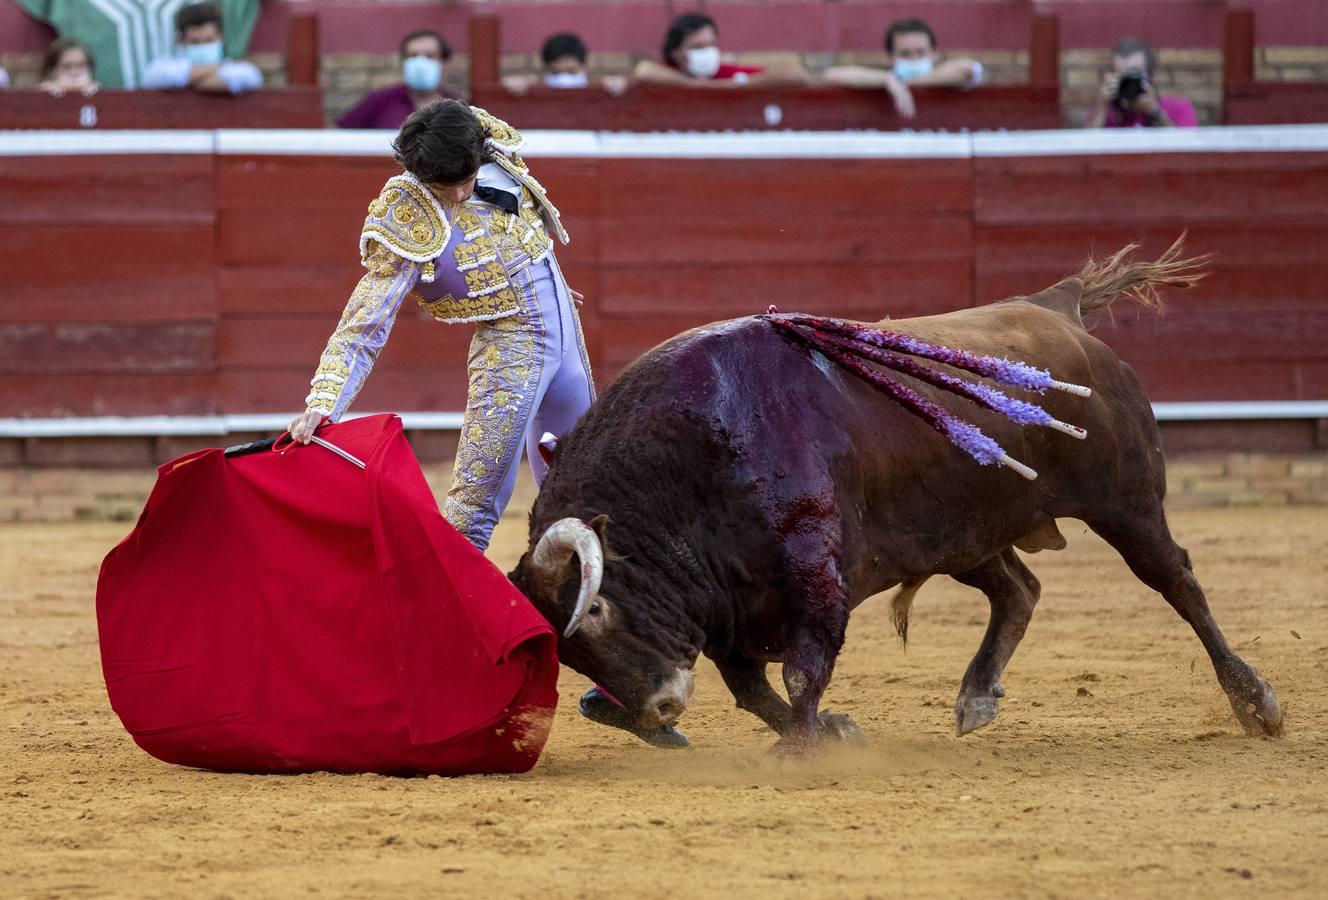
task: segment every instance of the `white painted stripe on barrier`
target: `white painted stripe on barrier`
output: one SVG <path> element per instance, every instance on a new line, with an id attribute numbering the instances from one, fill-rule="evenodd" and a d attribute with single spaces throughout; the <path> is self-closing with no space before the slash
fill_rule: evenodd
<path id="1" fill-rule="evenodd" d="M 604 155 L 602 144 L 603 133 L 583 130 L 534 130 L 521 132 L 526 143 L 521 151 L 522 156 L 558 158 L 597 158 Z"/>
<path id="2" fill-rule="evenodd" d="M 819 132 L 659 133 L 618 133 L 564 130 L 537 130 L 524 133 L 523 155 L 532 158 L 900 158 L 925 157 L 967 158 L 971 150 L 965 135 L 934 135 L 858 132 L 844 133 Z M 391 144 L 395 131 L 340 132 L 287 130 L 225 130 L 217 132 L 218 153 L 236 155 L 392 156 Z"/>
<path id="3" fill-rule="evenodd" d="M 1134 129 L 953 134 L 861 131 L 807 132 L 644 133 L 538 130 L 526 132 L 526 155 L 533 157 L 600 158 L 946 158 L 1158 153 L 1328 152 L 1328 125 L 1218 127 L 1191 129 Z M 229 155 L 292 155 L 390 157 L 393 131 L 282 130 L 201 131 L 0 131 L 0 155 L 10 156 L 217 152 Z"/>
<path id="4" fill-rule="evenodd" d="M 245 414 L 221 416 L 167 416 L 6 419 L 0 419 L 0 438 L 132 437 L 137 436 L 219 436 L 238 433 L 282 433 L 299 412 L 268 414 Z M 461 412 L 415 412 L 400 414 L 405 428 L 409 430 L 460 430 L 463 416 Z M 348 414 L 343 422 L 372 415 L 377 413 Z"/>
<path id="5" fill-rule="evenodd" d="M 21 418 L 0 419 L 0 438 L 52 437 L 202 436 L 241 433 L 281 433 L 298 412 L 215 416 L 159 416 L 25 419 Z M 1174 402 L 1153 404 L 1154 414 L 1159 421 L 1210 421 L 1307 419 L 1328 418 L 1328 401 L 1251 401 L 1247 402 Z M 462 423 L 462 412 L 407 412 L 400 415 L 407 430 L 458 430 Z M 346 416 L 347 421 L 377 413 L 358 413 Z"/>
<path id="6" fill-rule="evenodd" d="M 1152 403 L 1155 416 L 1159 421 L 1199 421 L 1328 418 L 1328 401 L 1240 401 L 1236 402 L 1164 402 Z"/>
<path id="7" fill-rule="evenodd" d="M 972 135 L 974 157 L 1090 155 L 1148 153 L 1318 152 L 1328 151 L 1328 127 L 1321 125 L 1285 125 L 1281 126 L 1232 126 L 1192 128 L 1149 129 L 1145 128 L 995 133 L 976 133 Z"/>
<path id="8" fill-rule="evenodd" d="M 0 132 L 0 156 L 42 156 L 65 155 L 76 156 L 146 154 L 211 154 L 215 148 L 215 132 L 203 130 L 165 130 L 161 131 L 133 130 L 80 131 L 76 130 L 33 130 Z M 95 97 L 88 100 L 90 104 L 95 105 Z"/>
<path id="9" fill-rule="evenodd" d="M 600 156 L 608 158 L 777 158 L 968 158 L 971 154 L 971 141 L 967 135 L 878 132 L 785 132 L 678 133 L 599 133 Z"/>
<path id="10" fill-rule="evenodd" d="M 398 132 L 382 130 L 343 130 L 325 129 L 255 130 L 228 129 L 215 132 L 216 152 L 226 155 L 284 155 L 348 157 L 393 157 L 391 143 Z"/>

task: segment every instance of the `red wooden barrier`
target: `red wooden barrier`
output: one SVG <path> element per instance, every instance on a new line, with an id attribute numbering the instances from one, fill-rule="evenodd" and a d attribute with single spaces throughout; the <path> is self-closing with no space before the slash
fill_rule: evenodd
<path id="1" fill-rule="evenodd" d="M 1040 289 L 1073 270 L 1089 252 L 1100 255 L 1136 239 L 1155 254 L 1188 227 L 1190 252 L 1216 252 L 1212 276 L 1192 293 L 1174 293 L 1162 316 L 1124 304 L 1095 327 L 1140 373 L 1154 400 L 1314 399 L 1328 397 L 1328 260 L 1327 153 L 1173 153 L 901 159 L 533 159 L 563 214 L 574 242 L 558 252 L 572 284 L 588 296 L 583 317 L 599 381 L 604 384 L 647 347 L 699 323 L 762 311 L 769 305 L 870 319 L 939 312 Z M 394 167 L 385 157 L 169 156 L 4 157 L 0 172 L 0 255 L 6 275 L 6 302 L 0 305 L 0 417 L 282 411 L 298 407 L 324 342 L 360 272 L 355 245 L 364 208 Z M 414 307 L 406 309 L 356 409 L 459 410 L 464 402 L 464 364 L 471 328 L 436 324 Z"/>
<path id="2" fill-rule="evenodd" d="M 74 94 L 56 98 L 37 91 L 0 91 L 0 129 L 195 129 L 246 128 L 321 128 L 324 124 L 321 91 L 315 87 L 292 87 L 284 89 L 266 89 L 239 96 L 202 95 L 184 91 L 131 91 L 103 90 L 89 97 Z"/>
<path id="3" fill-rule="evenodd" d="M 1327 311 L 1322 286 L 1328 276 L 1328 210 L 1319 198 L 1328 194 L 1328 160 L 1321 154 L 1240 153 L 1204 155 L 1160 154 L 975 159 L 975 235 L 978 302 L 1033 290 L 1054 280 L 1076 261 L 1140 240 L 1149 254 L 1162 251 L 1183 228 L 1189 230 L 1188 250 L 1214 253 L 1213 274 L 1192 293 L 1174 292 L 1162 316 L 1125 305 L 1097 325 L 1097 333 L 1138 368 L 1154 400 L 1297 398 L 1328 396 Z"/>
<path id="4" fill-rule="evenodd" d="M 1225 16 L 1223 49 L 1224 83 L 1223 122 L 1230 125 L 1328 123 L 1328 82 L 1255 82 L 1254 77 L 1255 39 L 1255 21 L 1253 8 L 1228 9 Z"/>
<path id="5" fill-rule="evenodd" d="M 302 85 L 315 86 L 319 84 L 319 20 L 316 15 L 305 13 L 291 15 L 288 24 L 287 53 L 286 57 L 287 83 L 291 85 Z"/>

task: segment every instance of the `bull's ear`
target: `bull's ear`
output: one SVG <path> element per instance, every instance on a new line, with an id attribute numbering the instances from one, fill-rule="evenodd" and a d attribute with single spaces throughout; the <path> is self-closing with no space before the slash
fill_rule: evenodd
<path id="1" fill-rule="evenodd" d="M 607 539 L 606 534 L 609 521 L 609 515 L 601 513 L 592 518 L 588 524 L 598 537 L 602 548 L 607 548 Z"/>

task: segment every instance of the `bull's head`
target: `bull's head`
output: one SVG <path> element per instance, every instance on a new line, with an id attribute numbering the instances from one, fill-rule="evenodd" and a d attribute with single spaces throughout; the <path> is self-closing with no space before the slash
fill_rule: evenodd
<path id="1" fill-rule="evenodd" d="M 615 597 L 612 567 L 622 563 L 606 551 L 605 533 L 608 517 L 601 514 L 587 523 L 577 518 L 564 518 L 550 525 L 509 576 L 548 621 L 561 631 L 557 644 L 560 660 L 591 679 L 623 707 L 624 727 L 647 732 L 673 725 L 685 709 L 692 695 L 691 667 L 696 655 L 671 638 L 672 631 L 636 605 L 649 601 L 648 597 Z M 606 556 L 610 570 L 606 579 Z"/>

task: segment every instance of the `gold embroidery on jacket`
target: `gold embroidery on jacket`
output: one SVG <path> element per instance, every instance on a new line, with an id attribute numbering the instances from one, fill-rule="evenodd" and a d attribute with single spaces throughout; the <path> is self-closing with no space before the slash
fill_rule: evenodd
<path id="1" fill-rule="evenodd" d="M 419 298 L 419 305 L 432 317 L 443 322 L 465 322 L 490 320 L 514 315 L 518 310 L 518 298 L 516 292 L 509 288 L 487 295 L 473 298 L 467 297 L 459 298 L 449 294 L 432 301 Z"/>
<path id="2" fill-rule="evenodd" d="M 520 133 L 509 124 L 481 108 L 471 106 L 471 110 L 480 121 L 487 131 L 490 142 L 497 148 L 506 153 L 516 153 L 524 144 L 524 139 Z"/>
<path id="3" fill-rule="evenodd" d="M 468 291 L 468 296 L 474 298 L 497 292 L 509 285 L 506 268 L 501 262 L 495 261 L 486 264 L 474 270 L 464 273 L 465 280 Z"/>
<path id="4" fill-rule="evenodd" d="M 451 228 L 460 233 L 451 249 L 451 256 L 457 272 L 463 277 L 465 294 L 458 297 L 456 287 L 438 299 L 419 302 L 429 315 L 439 321 L 455 323 L 492 320 L 518 312 L 517 295 L 512 289 L 511 280 L 533 262 L 543 261 L 553 244 L 528 191 L 522 187 L 522 209 L 516 215 L 484 204 L 462 206 L 452 213 Z M 447 259 L 442 259 L 439 264 L 448 265 Z"/>
<path id="5" fill-rule="evenodd" d="M 376 241 L 407 260 L 424 263 L 439 255 L 449 241 L 450 227 L 436 197 L 412 175 L 406 173 L 389 179 L 380 193 L 369 205 L 360 240 L 362 257 L 368 257 L 369 242 Z M 422 281 L 430 281 L 429 272 L 422 272 Z"/>
<path id="6" fill-rule="evenodd" d="M 311 382 L 311 390 L 306 399 L 306 408 L 327 415 L 333 412 L 351 376 L 357 352 L 378 329 L 391 326 L 390 320 L 383 321 L 383 307 L 393 300 L 395 292 L 402 284 L 401 278 L 410 264 L 375 242 L 370 242 L 364 262 L 368 271 L 362 276 L 348 300 L 342 315 L 320 358 L 319 365 Z M 359 384 L 353 384 L 349 389 L 358 390 Z"/>

